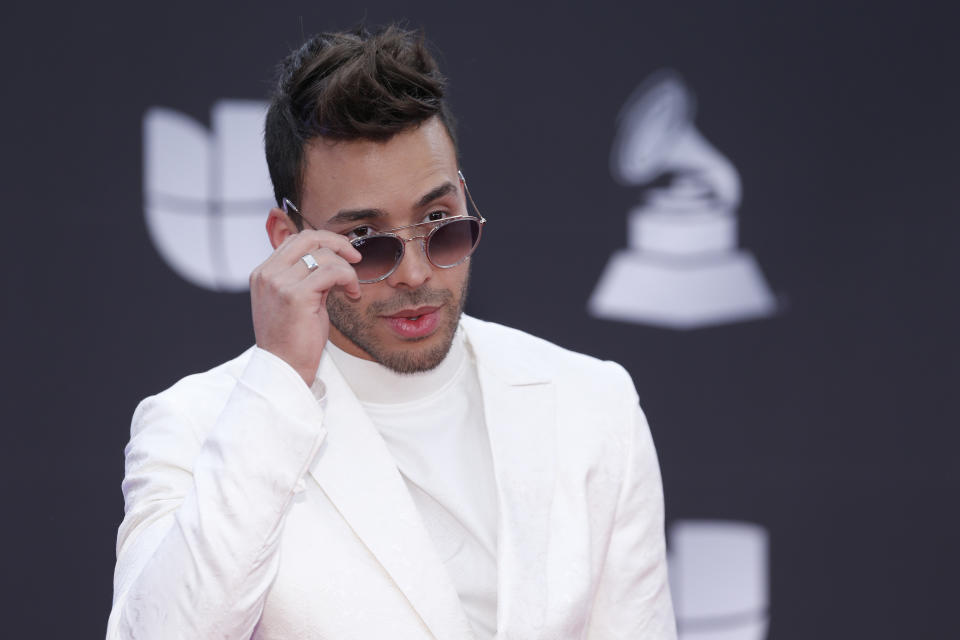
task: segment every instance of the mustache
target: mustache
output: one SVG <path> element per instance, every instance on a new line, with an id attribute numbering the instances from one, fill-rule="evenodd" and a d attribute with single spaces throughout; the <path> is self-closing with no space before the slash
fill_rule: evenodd
<path id="1" fill-rule="evenodd" d="M 402 292 L 389 299 L 375 302 L 368 307 L 368 313 L 372 315 L 389 315 L 411 307 L 430 306 L 440 306 L 452 302 L 454 298 L 452 291 L 419 288 L 415 290 Z"/>

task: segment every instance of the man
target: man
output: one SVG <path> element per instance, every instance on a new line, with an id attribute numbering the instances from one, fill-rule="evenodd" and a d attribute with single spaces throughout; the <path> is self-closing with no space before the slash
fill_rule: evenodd
<path id="1" fill-rule="evenodd" d="M 265 223 L 274 252 L 250 277 L 256 345 L 238 358 L 143 401 L 134 415 L 123 486 L 127 511 L 118 535 L 114 602 L 108 626 L 108 638 L 646 638 L 676 637 L 665 568 L 662 493 L 655 452 L 629 376 L 619 366 L 569 352 L 518 331 L 462 316 L 471 261 L 485 221 L 474 209 L 458 164 L 451 118 L 443 100 L 444 80 L 419 38 L 394 27 L 378 33 L 320 34 L 287 58 L 267 117 L 266 150 L 277 203 Z"/>

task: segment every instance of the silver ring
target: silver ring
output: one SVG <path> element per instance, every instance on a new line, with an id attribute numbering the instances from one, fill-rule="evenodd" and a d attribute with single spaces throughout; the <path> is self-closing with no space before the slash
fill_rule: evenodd
<path id="1" fill-rule="evenodd" d="M 305 264 L 310 272 L 318 268 L 319 265 L 310 252 L 301 257 L 301 261 Z"/>

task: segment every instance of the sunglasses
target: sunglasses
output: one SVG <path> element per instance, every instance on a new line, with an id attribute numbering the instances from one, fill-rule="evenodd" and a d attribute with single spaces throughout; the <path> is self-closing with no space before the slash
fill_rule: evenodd
<path id="1" fill-rule="evenodd" d="M 468 189 L 463 174 L 458 172 L 460 180 L 467 198 L 479 217 L 467 215 L 455 216 L 436 221 L 429 221 L 393 228 L 386 231 L 352 239 L 351 244 L 361 254 L 361 260 L 353 265 L 360 283 L 365 284 L 378 282 L 390 276 L 400 264 L 404 256 L 406 244 L 413 240 L 420 240 L 421 247 L 430 264 L 439 268 L 452 268 L 466 261 L 477 247 L 486 219 L 481 215 Z M 283 209 L 289 216 L 292 211 L 312 228 L 317 228 L 305 218 L 290 200 L 282 198 Z M 425 233 L 404 237 L 395 232 L 411 229 L 418 230 L 424 229 Z"/>

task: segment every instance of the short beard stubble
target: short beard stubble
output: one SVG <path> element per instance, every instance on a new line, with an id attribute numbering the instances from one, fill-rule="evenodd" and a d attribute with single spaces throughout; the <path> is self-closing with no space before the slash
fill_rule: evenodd
<path id="1" fill-rule="evenodd" d="M 397 373 L 406 374 L 422 372 L 433 369 L 443 361 L 450 349 L 455 335 L 467 296 L 469 277 L 469 271 L 460 290 L 459 300 L 455 301 L 453 293 L 448 290 L 438 290 L 423 288 L 401 293 L 390 299 L 371 303 L 362 314 L 352 305 L 341 291 L 330 291 L 327 300 L 327 311 L 331 324 L 354 344 L 372 357 L 375 361 Z M 436 330 L 442 337 L 440 344 L 422 351 L 412 350 L 391 351 L 383 346 L 373 335 L 373 330 L 381 315 L 388 315 L 401 309 L 429 305 L 450 308 L 455 305 L 455 312 Z"/>

